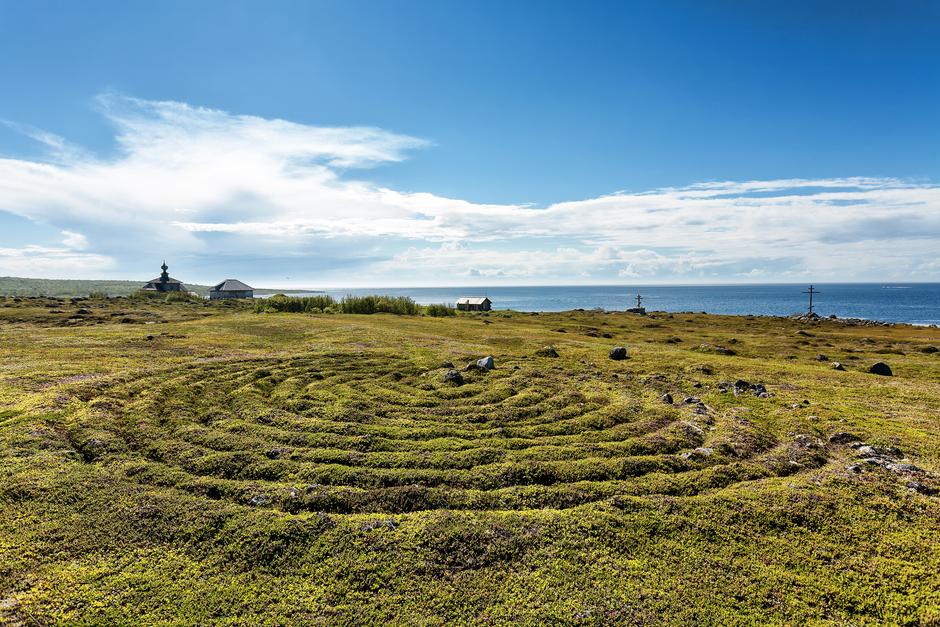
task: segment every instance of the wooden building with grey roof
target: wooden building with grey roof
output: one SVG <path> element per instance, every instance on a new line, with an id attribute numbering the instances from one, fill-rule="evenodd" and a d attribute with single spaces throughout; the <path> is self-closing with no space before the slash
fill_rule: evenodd
<path id="1" fill-rule="evenodd" d="M 458 310 L 467 311 L 488 311 L 491 309 L 492 303 L 488 297 L 459 297 L 456 304 Z"/>
<path id="2" fill-rule="evenodd" d="M 225 299 L 250 298 L 254 298 L 253 288 L 236 279 L 227 279 L 222 282 L 212 287 L 209 292 L 209 296 L 210 300 Z"/>

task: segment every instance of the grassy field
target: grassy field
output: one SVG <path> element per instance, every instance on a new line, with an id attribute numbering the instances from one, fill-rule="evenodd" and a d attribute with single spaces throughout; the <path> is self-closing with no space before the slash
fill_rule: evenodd
<path id="1" fill-rule="evenodd" d="M 242 304 L 107 300 L 0 299 L 0 624 L 293 624 L 940 624 L 940 329 L 848 326 L 834 321 L 810 323 L 774 318 L 580 312 L 536 315 L 510 312 L 442 317 L 257 312 Z M 494 371 L 464 367 L 487 354 L 495 357 Z M 866 372 L 878 360 L 891 365 L 891 378 Z M 461 374 L 462 384 L 445 381 L 447 361 Z M 614 346 L 627 347 L 627 360 L 607 357 Z"/>

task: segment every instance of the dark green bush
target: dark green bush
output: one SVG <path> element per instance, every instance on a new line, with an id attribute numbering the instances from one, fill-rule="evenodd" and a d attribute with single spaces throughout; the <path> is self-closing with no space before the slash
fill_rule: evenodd
<path id="1" fill-rule="evenodd" d="M 259 300 L 255 304 L 255 312 L 266 312 L 317 313 L 321 313 L 336 306 L 335 298 L 325 294 L 303 297 L 289 297 L 282 294 L 277 294 L 269 298 Z"/>
<path id="2" fill-rule="evenodd" d="M 456 309 L 446 304 L 429 304 L 424 309 L 426 315 L 434 317 L 444 317 L 456 315 Z"/>
<path id="3" fill-rule="evenodd" d="M 416 315 L 420 312 L 420 308 L 414 300 L 406 296 L 393 297 L 377 295 L 359 296 L 346 295 L 340 303 L 341 313 L 359 314 L 388 313 L 402 315 Z"/>

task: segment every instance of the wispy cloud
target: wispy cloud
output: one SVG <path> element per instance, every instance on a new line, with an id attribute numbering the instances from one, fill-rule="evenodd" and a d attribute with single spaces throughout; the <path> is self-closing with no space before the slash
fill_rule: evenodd
<path id="1" fill-rule="evenodd" d="M 246 278 L 261 278 L 282 259 L 333 256 L 331 265 L 355 270 L 356 283 L 451 283 L 463 281 L 628 281 L 789 279 L 939 279 L 934 250 L 940 245 L 940 185 L 886 178 L 849 178 L 706 182 L 680 187 L 628 192 L 546 206 L 487 204 L 391 189 L 365 180 L 366 169 L 406 159 L 410 151 L 430 146 L 423 140 L 370 127 L 327 128 L 195 107 L 179 102 L 153 102 L 109 94 L 97 98 L 98 109 L 116 128 L 117 154 L 99 157 L 41 130 L 20 128 L 49 149 L 47 160 L 0 159 L 0 210 L 59 228 L 66 240 L 61 249 L 24 246 L 0 252 L 0 272 L 39 275 L 58 272 L 64 256 L 94 272 L 114 268 L 139 255 L 185 255 L 193 268 L 235 248 L 249 261 L 242 272 Z M 339 280 L 311 269 L 297 281 Z M 252 257 L 265 258 L 267 266 L 250 265 Z"/>

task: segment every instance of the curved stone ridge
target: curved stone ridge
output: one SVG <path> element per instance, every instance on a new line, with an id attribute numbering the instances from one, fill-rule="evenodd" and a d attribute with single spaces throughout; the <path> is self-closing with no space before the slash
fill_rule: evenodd
<path id="1" fill-rule="evenodd" d="M 565 371 L 530 362 L 490 370 L 476 369 L 463 374 L 463 386 L 445 381 L 448 368 L 425 369 L 395 354 L 363 352 L 199 363 L 114 384 L 86 403 L 103 409 L 101 427 L 118 446 L 136 452 L 137 463 L 122 463 L 122 472 L 140 482 L 171 487 L 200 496 L 289 511 L 362 512 L 399 512 L 429 509 L 496 509 L 565 508 L 622 495 L 666 494 L 684 497 L 744 480 L 792 473 L 824 462 L 825 452 L 812 447 L 812 455 L 800 455 L 806 444 L 780 443 L 749 421 L 716 414 L 706 407 L 644 402 L 611 383 L 589 384 Z M 95 459 L 108 464 L 106 454 Z"/>

